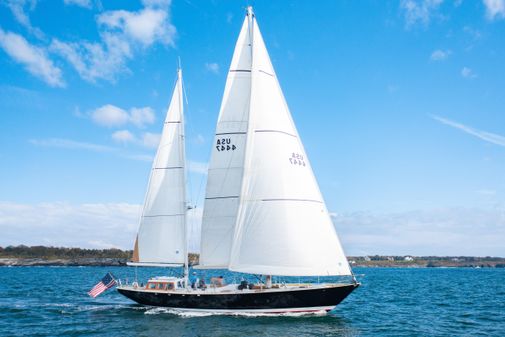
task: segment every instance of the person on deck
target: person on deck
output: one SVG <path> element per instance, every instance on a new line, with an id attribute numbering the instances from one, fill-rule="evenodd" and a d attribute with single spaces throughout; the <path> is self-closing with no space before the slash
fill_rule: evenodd
<path id="1" fill-rule="evenodd" d="M 198 288 L 201 289 L 206 289 L 207 287 L 205 283 L 205 281 L 202 277 L 202 279 L 199 279 L 198 284 Z"/>
<path id="2" fill-rule="evenodd" d="M 192 289 L 196 289 L 198 285 L 199 281 L 199 279 L 196 275 L 196 272 L 193 272 L 192 275 L 190 282 L 191 286 Z"/>

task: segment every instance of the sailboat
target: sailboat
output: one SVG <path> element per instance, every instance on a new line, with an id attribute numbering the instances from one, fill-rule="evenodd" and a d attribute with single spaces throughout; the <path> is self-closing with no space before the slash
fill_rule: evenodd
<path id="1" fill-rule="evenodd" d="M 182 73 L 180 69 L 151 173 L 131 265 L 140 266 L 183 267 L 183 277 L 157 277 L 149 279 L 145 284 L 123 284 L 117 287 L 120 293 L 141 304 L 166 307 L 178 310 L 235 313 L 239 312 L 268 313 L 330 311 L 359 286 L 345 256 L 279 84 L 252 9 L 248 7 L 235 49 L 228 74 L 215 134 L 209 167 L 201 230 L 201 241 L 199 263 L 194 269 L 225 269 L 246 274 L 259 275 L 261 282 L 251 283 L 245 280 L 237 284 L 224 285 L 221 279 L 213 279 L 210 285 L 189 283 L 188 234 L 186 223 L 188 205 L 186 201 L 183 98 Z M 297 277 L 340 276 L 347 280 L 337 283 L 275 283 L 272 276 Z"/>

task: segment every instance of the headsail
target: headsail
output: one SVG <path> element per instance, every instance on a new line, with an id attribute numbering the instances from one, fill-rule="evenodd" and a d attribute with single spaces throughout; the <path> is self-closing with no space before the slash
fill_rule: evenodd
<path id="1" fill-rule="evenodd" d="M 219 121 L 216 141 L 231 139 L 229 144 L 237 147 L 236 151 L 220 151 L 217 142 L 212 154 L 211 171 L 221 164 L 219 173 L 209 172 L 209 184 L 206 195 L 221 201 L 215 206 L 206 199 L 202 237 L 204 243 L 206 235 L 211 235 L 215 250 L 221 250 L 219 264 L 233 271 L 258 274 L 307 276 L 316 275 L 350 275 L 351 271 L 326 207 L 302 144 L 281 90 L 253 13 L 249 7 L 237 45 L 228 80 Z M 237 54 L 250 61 L 250 68 L 235 69 Z M 202 257 L 209 258 L 208 247 L 202 246 Z M 244 47 L 252 52 L 250 56 L 243 52 Z M 243 70 L 240 76 L 232 70 Z M 240 190 L 237 194 L 237 181 L 240 181 Z M 208 214 L 220 214 L 213 218 Z M 228 117 L 229 123 L 222 123 Z M 234 106 L 228 102 L 238 102 Z"/>
<path id="2" fill-rule="evenodd" d="M 187 255 L 186 220 L 185 159 L 184 134 L 184 122 L 182 88 L 182 74 L 179 68 L 176 84 L 164 124 L 160 142 L 153 164 L 143 209 L 131 264 L 138 265 L 183 265 Z"/>
<path id="3" fill-rule="evenodd" d="M 238 209 L 244 163 L 245 145 L 248 126 L 251 77 L 251 46 L 247 20 L 243 25 L 237 42 L 227 79 L 216 129 L 215 137 L 209 166 L 205 200 L 202 223 L 200 259 L 199 268 L 227 268 L 230 260 L 230 253 Z"/>

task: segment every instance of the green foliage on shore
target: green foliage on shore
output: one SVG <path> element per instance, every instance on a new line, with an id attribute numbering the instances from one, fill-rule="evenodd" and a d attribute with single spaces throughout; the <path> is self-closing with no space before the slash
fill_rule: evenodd
<path id="1" fill-rule="evenodd" d="M 130 250 L 125 251 L 113 248 L 107 249 L 91 249 L 75 248 L 57 247 L 35 246 L 29 246 L 22 245 L 18 246 L 14 246 L 0 247 L 0 258 L 37 258 L 50 260 L 59 259 L 69 259 L 92 258 L 106 258 L 129 259 L 132 255 L 132 251 Z"/>
<path id="2" fill-rule="evenodd" d="M 351 266 L 376 267 L 492 267 L 505 268 L 505 258 L 498 257 L 446 256 L 387 256 L 376 255 L 372 256 L 348 256 Z M 47 261 L 62 260 L 101 259 L 117 259 L 122 265 L 132 258 L 132 250 L 122 250 L 113 248 L 107 249 L 89 249 L 60 247 L 30 246 L 21 245 L 19 246 L 8 246 L 4 248 L 0 247 L 0 258 L 27 259 L 38 259 Z M 191 265 L 198 264 L 199 254 L 189 253 L 189 261 Z M 80 261 L 76 263 L 89 263 Z"/>
<path id="3" fill-rule="evenodd" d="M 348 257 L 351 266 L 372 267 L 462 267 L 483 268 L 487 267 L 496 268 L 505 268 L 505 258 L 488 256 L 484 257 L 466 256 L 391 256 L 371 255 L 369 256 L 364 256 Z"/>
<path id="4" fill-rule="evenodd" d="M 122 250 L 113 248 L 107 249 L 88 249 L 78 248 L 35 246 L 30 246 L 20 245 L 18 246 L 14 246 L 0 247 L 0 258 L 31 259 L 54 260 L 61 259 L 65 260 L 92 259 L 118 259 L 126 261 L 130 260 L 132 256 L 132 250 Z M 199 255 L 194 253 L 189 253 L 189 260 L 190 264 L 197 264 Z"/>

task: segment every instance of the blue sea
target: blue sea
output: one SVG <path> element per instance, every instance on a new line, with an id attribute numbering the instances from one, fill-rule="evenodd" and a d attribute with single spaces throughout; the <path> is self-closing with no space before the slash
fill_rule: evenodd
<path id="1" fill-rule="evenodd" d="M 164 309 L 140 306 L 123 297 L 112 289 L 93 300 L 85 293 L 110 270 L 118 278 L 134 280 L 135 268 L 122 267 L 0 267 L 0 336 L 220 336 L 505 336 L 505 269 L 431 268 L 354 268 L 362 285 L 333 311 L 324 315 L 234 316 L 191 314 L 180 314 Z M 158 269 L 138 268 L 138 281 L 164 274 L 164 270 Z"/>

